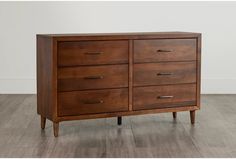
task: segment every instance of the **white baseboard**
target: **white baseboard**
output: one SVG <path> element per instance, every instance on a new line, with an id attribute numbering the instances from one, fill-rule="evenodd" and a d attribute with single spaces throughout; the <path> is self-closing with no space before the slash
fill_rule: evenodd
<path id="1" fill-rule="evenodd" d="M 34 79 L 0 79 L 0 94 L 36 94 L 36 80 Z"/>
<path id="2" fill-rule="evenodd" d="M 34 79 L 0 79 L 0 94 L 35 94 L 36 92 L 36 80 Z M 236 94 L 236 79 L 202 79 L 201 92 L 203 94 Z"/>
<path id="3" fill-rule="evenodd" d="M 204 94 L 236 94 L 236 79 L 202 79 L 201 82 L 201 93 Z"/>

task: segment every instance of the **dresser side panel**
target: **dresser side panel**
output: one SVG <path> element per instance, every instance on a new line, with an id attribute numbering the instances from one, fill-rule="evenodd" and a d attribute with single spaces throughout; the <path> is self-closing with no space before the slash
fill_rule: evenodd
<path id="1" fill-rule="evenodd" d="M 37 38 L 37 113 L 51 120 L 53 120 L 55 115 L 53 110 L 54 110 L 54 89 L 54 84 L 55 86 L 53 75 L 54 77 L 54 72 L 53 74 L 54 69 L 54 65 L 53 63 L 54 59 L 53 52 L 53 39 L 49 37 L 43 37 L 38 35 Z"/>
<path id="2" fill-rule="evenodd" d="M 197 106 L 200 110 L 200 106 L 201 90 L 201 48 L 202 42 L 201 42 L 202 40 L 201 35 L 200 33 L 197 39 Z"/>

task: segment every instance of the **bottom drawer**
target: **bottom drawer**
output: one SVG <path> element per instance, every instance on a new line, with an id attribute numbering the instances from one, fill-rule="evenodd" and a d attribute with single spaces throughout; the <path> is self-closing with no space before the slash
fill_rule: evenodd
<path id="1" fill-rule="evenodd" d="M 138 87 L 134 88 L 134 93 L 133 104 L 134 102 L 133 110 L 137 110 L 152 109 L 159 108 L 174 107 L 185 106 L 196 105 L 196 84 L 185 84 L 183 85 L 178 85 L 158 86 L 142 87 Z"/>
<path id="2" fill-rule="evenodd" d="M 128 109 L 128 90 L 129 89 L 126 88 L 122 89 L 118 89 L 100 90 L 82 91 L 64 92 L 58 93 L 58 115 L 61 116 L 68 116 L 73 115 L 88 114 L 101 113 L 110 112 L 123 111 L 127 111 Z"/>

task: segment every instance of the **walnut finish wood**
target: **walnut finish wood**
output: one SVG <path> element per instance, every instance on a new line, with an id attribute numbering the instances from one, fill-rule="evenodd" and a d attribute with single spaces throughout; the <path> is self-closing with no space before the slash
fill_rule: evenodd
<path id="1" fill-rule="evenodd" d="M 117 65 L 97 66 L 75 67 L 69 67 L 59 68 L 58 71 L 58 90 L 61 91 L 70 91 L 79 90 L 96 89 L 113 88 L 128 87 L 128 66 L 129 65 L 126 64 L 122 65 Z"/>
<path id="2" fill-rule="evenodd" d="M 54 134 L 55 137 L 58 137 L 59 129 L 59 123 L 57 122 L 53 122 L 53 126 Z"/>
<path id="3" fill-rule="evenodd" d="M 196 62 L 169 62 L 165 63 L 153 63 L 145 64 L 147 63 L 141 64 L 135 64 L 134 67 L 134 86 L 139 86 L 158 85 L 171 84 L 192 83 L 196 83 Z"/>
<path id="4" fill-rule="evenodd" d="M 197 97 L 197 105 L 200 109 L 200 103 L 201 87 L 201 34 L 199 34 L 199 36 L 197 38 L 197 58 L 196 56 L 197 60 L 197 79 L 196 77 L 197 81 L 197 95 L 196 93 Z"/>
<path id="5" fill-rule="evenodd" d="M 178 111 L 194 111 L 200 109 L 200 75 L 201 53 L 201 34 L 197 33 L 177 32 L 159 32 L 154 33 L 129 33 L 107 34 L 57 34 L 37 35 L 37 112 L 46 119 L 53 121 L 55 136 L 58 136 L 59 122 L 69 120 L 75 120 L 96 118 L 113 117 L 154 113 L 173 112 L 173 118 Z M 154 93 L 159 93 L 159 99 L 153 99 Z M 42 118 L 42 128 L 44 124 L 44 118 Z M 101 96 L 104 100 L 99 100 Z M 81 99 L 85 99 L 81 104 Z"/>
<path id="6" fill-rule="evenodd" d="M 58 115 L 61 116 L 88 114 L 103 113 L 109 112 L 126 111 L 128 110 L 128 89 L 124 88 L 125 89 L 113 89 L 101 90 L 83 91 L 63 92 L 59 93 L 58 98 L 58 106 L 59 108 Z"/>
<path id="7" fill-rule="evenodd" d="M 128 111 L 118 112 L 101 113 L 95 114 L 88 114 L 82 115 L 70 116 L 66 116 L 58 117 L 58 121 L 62 121 L 77 120 L 91 119 L 102 118 L 116 117 L 120 116 L 124 116 L 141 115 L 147 114 L 164 113 L 170 113 L 174 111 L 176 112 L 185 111 L 198 110 L 200 109 L 196 106 L 186 105 L 185 106 L 175 107 L 167 107 L 151 109 L 139 110 Z"/>
<path id="8" fill-rule="evenodd" d="M 129 40 L 129 111 L 132 111 L 133 99 L 133 41 L 131 40 Z"/>
<path id="9" fill-rule="evenodd" d="M 190 111 L 190 114 L 191 124 L 194 124 L 195 122 L 195 110 L 191 110 L 193 111 Z"/>
<path id="10" fill-rule="evenodd" d="M 148 40 L 134 40 L 134 61 L 135 63 L 146 62 L 151 62 L 170 61 L 187 61 L 196 60 L 196 39 L 166 39 L 150 40 L 146 39 Z"/>
<path id="11" fill-rule="evenodd" d="M 90 41 L 68 42 L 60 42 L 58 46 L 59 50 L 58 51 L 58 65 L 61 66 L 68 66 L 83 65 L 87 65 L 108 64 L 113 64 L 128 63 L 128 41 L 122 40 L 124 41 Z"/>
<path id="12" fill-rule="evenodd" d="M 41 117 L 41 129 L 45 129 L 46 122 L 46 118 L 42 116 Z"/>
<path id="13" fill-rule="evenodd" d="M 170 39 L 177 38 L 181 39 L 190 38 L 195 38 L 201 36 L 201 34 L 200 33 L 186 32 L 181 32 L 177 31 L 179 32 L 142 32 L 122 33 L 93 33 L 73 34 L 38 34 L 39 36 L 52 38 L 58 41 L 77 41 L 86 40 L 84 41 L 91 40 L 110 40 L 129 39 L 133 40 L 138 39 Z"/>
<path id="14" fill-rule="evenodd" d="M 55 93 L 56 87 L 56 80 L 57 68 L 55 52 L 56 44 L 52 38 L 41 36 L 37 36 L 37 113 L 51 120 L 56 120 L 56 96 L 57 94 Z"/>
<path id="15" fill-rule="evenodd" d="M 196 105 L 196 84 L 186 84 L 182 85 L 178 85 L 160 86 L 138 87 L 134 88 L 133 107 L 134 110 L 152 109 L 157 108 L 174 107 L 178 107 L 188 105 Z"/>

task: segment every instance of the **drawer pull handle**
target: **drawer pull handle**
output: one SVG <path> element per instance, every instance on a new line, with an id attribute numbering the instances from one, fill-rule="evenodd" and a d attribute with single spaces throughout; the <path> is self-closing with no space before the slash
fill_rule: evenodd
<path id="1" fill-rule="evenodd" d="M 86 101 L 83 101 L 84 104 L 101 104 L 105 102 L 102 100 L 94 100 L 88 101 L 90 100 Z"/>
<path id="2" fill-rule="evenodd" d="M 175 96 L 159 96 L 156 98 L 161 99 L 173 98 Z"/>
<path id="3" fill-rule="evenodd" d="M 157 76 L 168 75 L 173 75 L 173 73 L 164 72 L 162 73 L 158 73 Z"/>
<path id="4" fill-rule="evenodd" d="M 103 79 L 105 77 L 101 76 L 88 76 L 86 77 L 83 78 L 89 80 L 92 79 Z"/>
<path id="5" fill-rule="evenodd" d="M 84 54 L 89 55 L 98 55 L 104 53 L 102 52 L 87 52 Z"/>
<path id="6" fill-rule="evenodd" d="M 161 52 L 165 53 L 169 52 L 173 52 L 173 50 L 168 50 L 162 49 L 159 49 L 156 51 L 161 53 Z"/>

